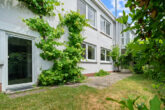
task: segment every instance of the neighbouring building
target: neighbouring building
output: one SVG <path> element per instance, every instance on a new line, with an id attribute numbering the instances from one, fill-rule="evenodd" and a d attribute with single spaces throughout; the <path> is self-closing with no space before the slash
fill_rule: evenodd
<path id="1" fill-rule="evenodd" d="M 23 18 L 30 18 L 36 16 L 32 12 L 16 0 L 0 0 L 0 90 L 5 91 L 13 89 L 31 86 L 37 82 L 38 75 L 42 72 L 40 71 L 47 69 L 51 67 L 53 63 L 52 62 L 44 61 L 39 55 L 41 51 L 35 46 L 35 42 L 39 41 L 39 34 L 29 29 L 22 21 Z M 67 11 L 73 10 L 74 12 L 79 10 L 81 14 L 85 14 L 86 18 L 89 19 L 89 23 L 92 27 L 86 27 L 83 34 L 86 38 L 82 46 L 85 48 L 85 53 L 84 58 L 79 65 L 84 68 L 83 74 L 89 75 L 97 72 L 101 69 L 104 69 L 106 71 L 113 71 L 113 66 L 112 61 L 108 54 L 112 49 L 114 44 L 119 43 L 121 47 L 126 44 L 127 40 L 123 42 L 121 33 L 118 29 L 122 27 L 116 22 L 115 18 L 109 10 L 104 6 L 100 0 L 61 0 L 64 4 L 63 8 Z M 55 17 L 46 17 L 47 20 L 51 26 L 56 27 L 59 21 L 57 16 Z M 67 32 L 60 40 L 65 41 L 67 38 Z M 127 37 L 123 39 L 131 39 Z"/>
<path id="2" fill-rule="evenodd" d="M 121 54 L 125 53 L 126 45 L 132 41 L 134 40 L 135 36 L 135 32 L 134 31 L 130 31 L 130 30 L 126 32 L 121 33 L 127 26 L 123 24 L 117 22 L 116 24 L 116 28 L 117 32 L 116 31 L 116 36 L 113 40 L 114 45 L 118 45 L 120 49 Z"/>

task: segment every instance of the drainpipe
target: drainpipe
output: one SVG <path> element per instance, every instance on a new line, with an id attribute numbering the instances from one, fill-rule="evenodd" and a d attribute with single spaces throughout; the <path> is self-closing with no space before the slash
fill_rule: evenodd
<path id="1" fill-rule="evenodd" d="M 0 92 L 2 92 L 2 70 L 3 64 L 4 63 L 0 62 Z"/>

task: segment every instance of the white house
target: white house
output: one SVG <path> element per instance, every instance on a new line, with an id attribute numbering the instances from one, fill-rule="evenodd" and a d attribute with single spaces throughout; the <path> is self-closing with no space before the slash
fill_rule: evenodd
<path id="1" fill-rule="evenodd" d="M 40 74 L 42 70 L 50 68 L 53 62 L 44 61 L 39 55 L 41 51 L 35 46 L 35 42 L 39 41 L 39 34 L 29 29 L 26 24 L 22 22 L 22 18 L 30 18 L 35 16 L 34 14 L 19 2 L 16 0 L 0 0 L 0 90 L 2 86 L 2 91 L 6 91 L 12 89 L 31 86 L 37 82 L 38 75 Z M 87 27 L 83 33 L 86 38 L 82 46 L 86 49 L 85 59 L 79 65 L 85 69 L 82 73 L 87 75 L 100 71 L 98 70 L 103 69 L 106 71 L 113 71 L 113 67 L 111 59 L 107 54 L 110 52 L 113 46 L 114 39 L 117 37 L 117 33 L 120 35 L 116 27 L 116 23 L 115 18 L 109 10 L 102 4 L 100 0 L 61 0 L 64 2 L 64 6 L 62 6 L 65 10 L 65 12 L 71 10 L 76 11 L 80 10 L 80 13 L 86 15 L 86 18 L 90 20 L 89 24 L 93 27 Z M 58 17 L 48 17 L 46 18 L 50 25 L 55 27 L 58 23 Z M 61 40 L 66 40 L 67 33 L 60 39 Z"/>
<path id="2" fill-rule="evenodd" d="M 122 33 L 121 33 L 127 26 L 123 24 L 117 22 L 116 25 L 116 29 L 117 31 L 116 36 L 113 40 L 114 45 L 118 45 L 122 54 L 125 52 L 126 46 L 126 45 L 132 41 L 133 41 L 136 36 L 135 37 L 135 32 L 130 30 L 126 32 Z"/>

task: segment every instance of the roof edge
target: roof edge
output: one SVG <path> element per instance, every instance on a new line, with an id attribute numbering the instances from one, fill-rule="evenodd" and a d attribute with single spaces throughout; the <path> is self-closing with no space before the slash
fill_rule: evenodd
<path id="1" fill-rule="evenodd" d="M 99 5 L 99 9 L 100 8 L 114 21 L 116 21 L 116 17 L 112 14 L 108 8 L 106 8 L 106 6 L 99 0 L 90 0 L 93 1 L 98 7 Z"/>

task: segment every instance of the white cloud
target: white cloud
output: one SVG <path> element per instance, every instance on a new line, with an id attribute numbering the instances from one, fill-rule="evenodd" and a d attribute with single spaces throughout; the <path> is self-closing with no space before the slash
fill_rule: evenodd
<path id="1" fill-rule="evenodd" d="M 125 7 L 125 5 L 127 1 L 125 0 L 117 0 L 117 8 L 118 16 L 119 16 L 123 15 L 121 13 L 123 10 L 127 13 L 129 13 L 129 9 Z M 115 0 L 109 0 L 110 3 L 112 7 L 110 9 L 111 12 L 114 13 L 115 13 Z"/>
<path id="2" fill-rule="evenodd" d="M 124 13 L 120 12 L 118 14 L 119 18 L 121 16 L 123 16 L 123 14 Z"/>

